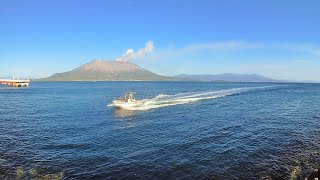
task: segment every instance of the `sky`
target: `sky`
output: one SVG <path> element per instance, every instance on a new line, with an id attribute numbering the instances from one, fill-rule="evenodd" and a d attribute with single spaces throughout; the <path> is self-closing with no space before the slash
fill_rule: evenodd
<path id="1" fill-rule="evenodd" d="M 20 76 L 37 78 L 46 77 L 58 72 L 63 72 L 71 70 L 83 64 L 96 59 L 128 61 L 136 64 L 146 69 L 162 75 L 193 74 L 244 73 L 254 73 L 277 79 L 288 80 L 307 80 L 320 81 L 320 1 L 316 0 L 223 0 L 111 0 L 0 0 L 0 77 Z"/>

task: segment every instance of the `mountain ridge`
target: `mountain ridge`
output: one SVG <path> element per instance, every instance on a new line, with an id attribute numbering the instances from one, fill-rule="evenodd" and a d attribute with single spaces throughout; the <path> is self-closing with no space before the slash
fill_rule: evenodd
<path id="1" fill-rule="evenodd" d="M 139 66 L 133 63 L 125 61 L 106 61 L 101 59 L 97 59 L 84 64 L 70 71 L 60 73 L 56 73 L 49 77 L 40 79 L 36 79 L 36 81 L 192 81 L 215 82 L 281 82 L 281 81 L 269 78 L 256 74 L 247 74 L 225 73 L 213 75 L 214 74 L 206 74 L 194 75 L 182 74 L 174 76 L 162 76 L 142 68 Z"/>
<path id="2" fill-rule="evenodd" d="M 220 74 L 204 74 L 196 75 L 182 74 L 174 76 L 172 77 L 178 78 L 182 78 L 197 81 L 213 81 L 220 82 L 218 81 L 235 82 L 281 82 L 278 80 L 272 79 L 267 77 L 256 74 L 246 74 L 228 73 L 224 73 Z"/>
<path id="3" fill-rule="evenodd" d="M 47 78 L 38 79 L 38 81 L 172 81 L 176 80 L 176 78 L 164 76 L 159 75 L 144 69 L 137 65 L 130 62 L 122 61 L 107 61 L 99 59 L 98 60 L 94 60 L 82 65 L 81 66 L 70 71 L 60 73 L 56 73 L 51 76 Z"/>

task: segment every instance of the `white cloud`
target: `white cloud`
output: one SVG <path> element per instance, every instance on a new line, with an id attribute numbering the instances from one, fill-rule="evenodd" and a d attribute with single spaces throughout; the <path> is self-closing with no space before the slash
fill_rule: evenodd
<path id="1" fill-rule="evenodd" d="M 313 61 L 305 59 L 298 59 L 293 61 L 295 62 L 293 63 L 300 64 L 311 64 Z"/>
<path id="2" fill-rule="evenodd" d="M 195 44 L 191 44 L 184 47 L 178 48 L 169 48 L 159 51 L 149 58 L 151 60 L 156 60 L 169 57 L 180 56 L 206 51 L 209 52 L 231 51 L 252 50 L 258 50 L 256 49 L 265 50 L 290 51 L 293 53 L 306 53 L 313 56 L 320 57 L 320 46 L 316 44 L 304 43 L 268 43 L 258 42 L 236 41 L 222 41 L 220 42 L 201 43 Z"/>
<path id="3" fill-rule="evenodd" d="M 267 76 L 276 79 L 281 79 L 302 80 L 306 79 L 315 80 L 319 80 L 319 73 L 318 69 L 320 61 L 320 44 L 303 43 L 271 42 L 260 42 L 238 41 L 221 41 L 219 42 L 215 42 L 191 44 L 181 47 L 172 47 L 160 49 L 150 55 L 145 57 L 144 60 L 155 61 L 150 65 L 146 64 L 146 66 L 150 66 L 150 69 L 158 73 L 163 74 L 191 73 L 192 74 L 206 73 L 213 74 L 229 72 L 240 73 L 255 73 Z"/>
<path id="4" fill-rule="evenodd" d="M 126 62 L 133 59 L 141 58 L 145 56 L 149 53 L 155 50 L 154 43 L 152 41 L 148 41 L 145 46 L 146 47 L 142 48 L 135 52 L 133 49 L 129 49 L 120 57 L 116 58 L 116 61 L 124 61 Z"/>
<path id="5" fill-rule="evenodd" d="M 194 44 L 187 46 L 181 49 L 182 52 L 191 52 L 207 50 L 217 51 L 218 50 L 230 50 L 249 49 L 253 49 L 260 48 L 264 47 L 264 44 L 258 43 L 253 43 L 242 41 L 226 41 L 222 42 L 214 42 L 210 43 Z"/>

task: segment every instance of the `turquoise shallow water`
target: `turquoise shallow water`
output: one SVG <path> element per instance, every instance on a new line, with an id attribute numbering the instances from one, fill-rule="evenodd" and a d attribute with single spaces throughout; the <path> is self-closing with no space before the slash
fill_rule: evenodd
<path id="1" fill-rule="evenodd" d="M 260 179 L 264 178 L 277 179 L 288 179 L 296 173 L 300 180 L 310 174 L 320 163 L 320 84 L 286 84 L 256 83 L 208 83 L 186 82 L 50 82 L 33 82 L 29 88 L 15 88 L 0 86 L 0 179 L 11 179 L 21 175 L 27 179 L 52 174 L 60 174 L 65 179 L 126 179 L 130 178 L 151 179 L 179 178 L 184 179 Z M 174 95 L 185 93 L 194 95 L 198 92 L 210 92 L 228 90 L 234 88 L 249 88 L 249 90 L 236 92 L 215 98 L 140 111 L 127 111 L 105 106 L 127 91 L 136 91 L 138 99 L 151 99 L 161 94 Z M 272 88 L 254 88 L 267 86 Z"/>

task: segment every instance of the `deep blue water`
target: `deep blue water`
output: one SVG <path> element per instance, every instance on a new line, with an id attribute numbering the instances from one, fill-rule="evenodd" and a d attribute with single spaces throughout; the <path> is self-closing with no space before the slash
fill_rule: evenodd
<path id="1" fill-rule="evenodd" d="M 48 175 L 61 175 L 65 179 L 170 179 L 269 179 L 288 179 L 296 175 L 300 180 L 309 175 L 320 163 L 320 84 L 283 84 L 285 85 L 262 83 L 210 83 L 188 82 L 56 82 L 33 82 L 29 88 L 15 88 L 0 86 L 0 179 L 12 179 L 18 176 L 28 179 Z M 186 92 L 211 91 L 242 87 L 261 87 L 275 85 L 274 87 L 246 91 L 227 96 L 184 104 L 141 111 L 127 111 L 105 106 L 127 91 L 136 91 L 138 99 L 153 98 L 160 94 L 176 94 Z"/>

